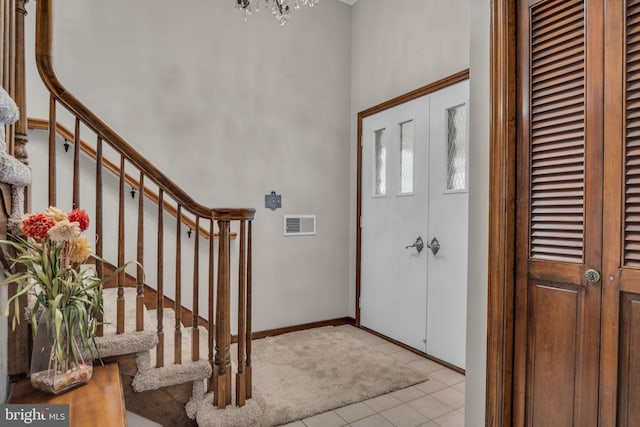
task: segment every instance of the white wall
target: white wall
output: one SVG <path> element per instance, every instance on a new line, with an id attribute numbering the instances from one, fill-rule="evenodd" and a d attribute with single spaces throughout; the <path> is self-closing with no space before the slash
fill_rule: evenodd
<path id="1" fill-rule="evenodd" d="M 292 20 L 282 29 L 265 10 L 251 17 L 247 24 L 233 9 L 233 2 L 202 0 L 180 3 L 170 0 L 113 0 L 106 2 L 88 2 L 81 0 L 55 0 L 54 62 L 62 82 L 80 99 L 198 201 L 209 206 L 257 207 L 254 235 L 254 330 L 259 330 L 347 316 L 349 245 L 348 211 L 349 197 L 349 160 L 350 44 L 351 7 L 335 0 L 325 0 L 312 10 L 304 8 L 293 12 Z M 282 229 L 283 214 L 317 214 L 317 237 L 283 237 Z M 33 63 L 29 62 L 28 87 L 29 116 L 46 117 L 47 101 Z M 264 195 L 274 190 L 283 195 L 283 208 L 274 212 L 264 208 Z M 34 4 L 29 2 L 27 46 L 33 46 Z"/>
<path id="2" fill-rule="evenodd" d="M 469 427 L 484 426 L 486 343 L 487 287 L 488 191 L 489 63 L 489 0 L 453 0 L 449 1 L 427 0 L 404 0 L 391 2 L 383 0 L 360 0 L 354 5 L 352 13 L 352 52 L 351 159 L 351 210 L 350 282 L 355 284 L 355 230 L 357 158 L 356 143 L 356 115 L 360 111 L 464 69 L 470 68 L 470 160 L 469 279 L 467 297 L 467 352 L 465 425 Z M 349 308 L 352 316 L 355 312 L 355 289 L 352 285 L 349 296 Z"/>
<path id="3" fill-rule="evenodd" d="M 471 7 L 470 32 L 471 39 L 470 48 L 470 133 L 473 138 L 470 147 L 470 201 L 469 246 L 467 320 L 467 354 L 465 423 L 467 427 L 484 426 L 485 407 L 487 315 L 488 287 L 488 253 L 489 167 L 489 140 L 490 108 L 489 87 L 490 75 L 489 58 L 490 36 L 490 0 L 473 0 L 469 2 Z"/>

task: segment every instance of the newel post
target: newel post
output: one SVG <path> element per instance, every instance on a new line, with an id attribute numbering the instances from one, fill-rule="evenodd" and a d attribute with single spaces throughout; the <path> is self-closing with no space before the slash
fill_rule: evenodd
<path id="1" fill-rule="evenodd" d="M 232 402 L 231 383 L 232 379 L 230 350 L 231 340 L 230 320 L 231 316 L 230 300 L 231 288 L 231 255 L 230 251 L 231 237 L 231 221 L 239 221 L 239 237 L 238 318 L 238 372 L 236 376 L 236 404 L 243 407 L 247 398 L 251 398 L 251 310 L 251 226 L 255 213 L 255 209 L 214 209 L 213 216 L 218 225 L 219 235 L 217 292 L 215 320 L 216 318 L 216 333 L 213 377 L 214 403 L 219 409 L 223 409 Z"/>

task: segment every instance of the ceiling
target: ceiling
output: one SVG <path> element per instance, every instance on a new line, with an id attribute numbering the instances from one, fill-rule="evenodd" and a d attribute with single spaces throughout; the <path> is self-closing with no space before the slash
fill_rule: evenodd
<path id="1" fill-rule="evenodd" d="M 346 4 L 351 5 L 355 4 L 357 0 L 339 0 Z"/>

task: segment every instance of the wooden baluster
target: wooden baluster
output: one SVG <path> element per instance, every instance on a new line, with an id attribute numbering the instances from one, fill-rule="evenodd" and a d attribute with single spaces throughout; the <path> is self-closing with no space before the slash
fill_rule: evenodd
<path id="1" fill-rule="evenodd" d="M 215 327 L 214 318 L 215 314 L 214 307 L 214 275 L 215 271 L 214 264 L 214 229 L 215 223 L 213 219 L 210 220 L 209 239 L 209 264 L 208 291 L 208 357 L 212 372 L 215 372 L 214 367 L 214 347 Z M 214 374 L 209 377 L 208 386 L 208 391 L 212 391 L 215 390 L 215 381 L 216 375 Z"/>
<path id="2" fill-rule="evenodd" d="M 197 361 L 200 359 L 199 348 L 199 331 L 198 327 L 199 319 L 199 251 L 200 229 L 200 217 L 196 215 L 195 230 L 194 255 L 193 286 L 193 302 L 192 311 L 193 315 L 192 324 L 192 361 Z"/>
<path id="3" fill-rule="evenodd" d="M 137 242 L 137 269 L 136 282 L 137 286 L 136 307 L 136 331 L 144 331 L 144 272 L 143 268 L 144 262 L 144 190 L 144 174 L 140 171 L 138 194 L 139 194 L 138 207 L 138 219 Z"/>
<path id="4" fill-rule="evenodd" d="M 238 327 L 237 358 L 238 362 L 237 366 L 236 383 L 236 405 L 240 407 L 245 406 L 246 395 L 245 359 L 245 350 L 246 334 L 245 322 L 246 318 L 245 303 L 246 296 L 245 279 L 246 268 L 245 263 L 245 237 L 245 221 L 240 221 L 240 229 L 239 238 L 240 242 L 239 249 L 238 305 Z"/>
<path id="5" fill-rule="evenodd" d="M 50 98 L 49 125 L 49 144 L 48 173 L 49 173 L 48 200 L 49 206 L 56 206 L 56 148 L 55 144 L 56 138 L 56 101 L 52 94 Z"/>
<path id="6" fill-rule="evenodd" d="M 157 315 L 157 329 L 158 343 L 156 349 L 156 367 L 160 368 L 164 366 L 164 343 L 163 320 L 164 301 L 163 280 L 163 221 L 164 193 L 163 189 L 159 189 L 158 200 L 158 221 L 157 242 L 158 246 L 157 275 L 157 301 L 156 305 Z"/>
<path id="7" fill-rule="evenodd" d="M 74 210 L 80 207 L 80 159 L 80 147 L 81 143 L 80 132 L 80 121 L 77 117 L 75 121 L 74 146 L 73 173 L 73 191 L 72 206 Z"/>
<path id="8" fill-rule="evenodd" d="M 16 77 L 15 86 L 15 101 L 18 107 L 21 112 L 19 120 L 15 123 L 15 143 L 13 155 L 25 164 L 29 164 L 28 155 L 25 146 L 28 142 L 28 136 L 26 88 L 25 57 L 25 18 L 27 14 L 25 5 L 29 0 L 17 0 L 16 5 L 16 23 L 15 34 L 16 38 L 15 45 L 15 73 Z M 29 200 L 27 195 L 25 202 Z"/>
<path id="9" fill-rule="evenodd" d="M 7 53 L 9 53 L 8 64 L 8 80 L 7 91 L 11 97 L 15 100 L 15 96 L 16 70 L 15 66 L 16 54 L 16 25 L 15 0 L 9 0 L 9 5 L 7 10 L 9 26 L 4 28 L 9 28 L 7 41 L 8 45 Z M 9 152 L 13 155 L 15 151 L 15 125 L 10 125 L 8 131 L 6 141 L 8 141 Z"/>
<path id="10" fill-rule="evenodd" d="M 103 192 L 102 183 L 103 161 L 102 140 L 98 135 L 96 149 L 96 197 L 95 218 L 96 222 L 95 231 L 96 236 L 95 247 L 96 254 L 99 259 L 96 260 L 96 273 L 99 278 L 103 278 L 104 274 L 102 256 L 103 258 Z M 97 333 L 98 336 L 103 336 L 103 312 L 99 313 Z"/>
<path id="11" fill-rule="evenodd" d="M 247 241 L 246 282 L 246 335 L 246 356 L 245 369 L 246 399 L 252 399 L 252 374 L 251 355 L 252 333 L 252 251 L 252 220 L 248 220 Z"/>
<path id="12" fill-rule="evenodd" d="M 118 241 L 117 266 L 120 267 L 124 265 L 125 251 L 125 170 L 125 158 L 121 155 L 120 168 L 119 195 L 118 224 Z M 124 324 L 125 322 L 125 299 L 124 294 L 125 274 L 124 269 L 117 276 L 117 317 L 116 330 L 117 334 L 121 334 L 125 332 Z"/>
<path id="13" fill-rule="evenodd" d="M 181 330 L 182 312 L 181 289 L 181 243 L 182 237 L 181 233 L 182 217 L 182 206 L 178 203 L 176 217 L 176 256 L 175 279 L 176 284 L 175 291 L 175 305 L 174 305 L 176 321 L 175 321 L 174 344 L 174 364 L 181 364 L 182 360 L 182 335 Z"/>
<path id="14" fill-rule="evenodd" d="M 9 28 L 6 24 L 6 17 L 7 15 L 6 10 L 7 2 L 4 0 L 0 0 L 0 26 L 2 30 L 0 33 L 0 61 L 1 59 L 0 68 L 0 83 L 3 87 L 7 87 L 5 79 L 7 75 L 6 72 L 6 66 L 9 61 L 9 57 L 8 53 L 5 48 L 5 38 L 8 34 L 9 30 L 4 30 Z"/>
<path id="15" fill-rule="evenodd" d="M 216 325 L 215 362 L 216 388 L 214 392 L 214 404 L 220 409 L 224 409 L 226 405 L 231 403 L 231 373 L 230 350 L 230 263 L 230 220 L 218 220 L 219 238 L 218 283 L 216 309 Z"/>

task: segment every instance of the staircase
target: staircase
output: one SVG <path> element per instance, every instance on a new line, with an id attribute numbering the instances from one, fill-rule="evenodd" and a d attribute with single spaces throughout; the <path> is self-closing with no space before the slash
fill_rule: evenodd
<path id="1" fill-rule="evenodd" d="M 223 411 L 230 404 L 259 415 L 259 408 L 252 396 L 251 338 L 252 228 L 255 209 L 206 207 L 194 200 L 69 92 L 56 77 L 52 59 L 53 0 L 38 0 L 36 7 L 36 63 L 41 77 L 50 94 L 48 120 L 30 120 L 31 127 L 47 129 L 48 155 L 47 204 L 67 209 L 82 208 L 90 212 L 95 228 L 95 253 L 106 262 L 95 261 L 94 269 L 103 278 L 116 266 L 123 266 L 133 252 L 137 268 L 123 270 L 104 290 L 104 328 L 99 330 L 98 349 L 101 357 L 120 362 L 124 380 L 127 409 L 164 424 L 190 425 L 188 419 L 199 419 L 199 425 L 230 425 L 228 421 L 221 424 L 210 417 L 211 411 Z M 185 405 L 182 414 L 167 414 L 168 407 L 175 408 L 177 402 Z M 93 177 L 87 180 L 87 160 L 92 161 Z M 72 149 L 66 159 L 59 159 L 64 140 L 64 151 Z M 125 251 L 131 238 L 135 239 L 135 251 Z M 70 170 L 70 185 L 60 184 Z M 197 416 L 200 410 L 206 410 L 208 420 Z M 233 360 L 231 353 L 232 338 L 236 342 Z M 28 161 L 22 140 L 22 160 Z M 192 273 L 190 280 L 184 280 L 187 269 Z M 232 314 L 235 325 L 236 334 L 232 337 Z M 232 313 L 232 295 L 237 311 Z M 25 29 L 17 25 L 17 35 Z M 16 51 L 24 50 L 17 41 Z M 87 192 L 94 196 L 87 201 Z M 17 0 L 23 8 L 24 0 Z"/>

